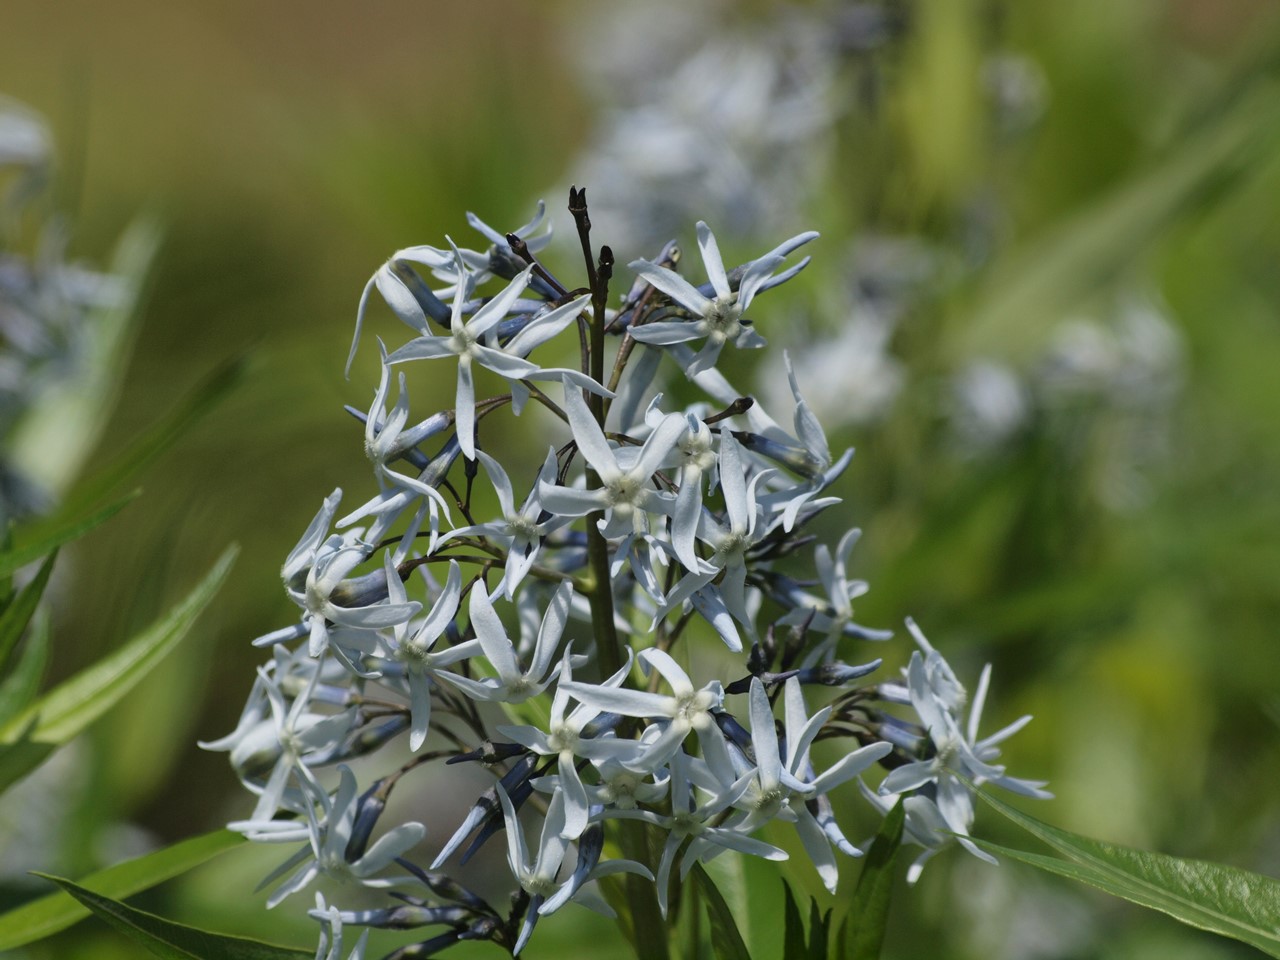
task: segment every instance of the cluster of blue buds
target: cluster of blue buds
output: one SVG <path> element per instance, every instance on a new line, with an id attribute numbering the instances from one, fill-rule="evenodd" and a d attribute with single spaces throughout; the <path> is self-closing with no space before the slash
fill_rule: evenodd
<path id="1" fill-rule="evenodd" d="M 594 881 L 622 872 L 650 880 L 661 912 L 692 866 L 730 852 L 781 861 L 788 853 L 758 835 L 768 822 L 790 823 L 823 883 L 834 891 L 840 857 L 861 855 L 836 821 L 831 793 L 846 785 L 879 812 L 904 804 L 907 839 L 925 848 L 911 871 L 951 841 L 985 857 L 967 838 L 974 814 L 970 789 L 985 782 L 1040 797 L 1043 784 L 1007 777 L 996 746 L 1026 720 L 981 739 L 977 730 L 989 669 L 971 703 L 950 667 L 911 623 L 918 648 L 901 678 L 870 682 L 881 662 L 859 651 L 892 635 L 857 623 L 852 603 L 868 588 L 847 573 L 858 531 L 813 549 L 809 524 L 837 500 L 828 494 L 852 453 L 834 455 L 793 374 L 787 426 L 716 369 L 727 349 L 764 346 L 753 319 L 761 297 L 806 267 L 794 254 L 818 235 L 802 233 L 746 264 L 728 270 L 709 226 L 697 223 L 701 267 L 690 277 L 676 244 L 629 264 L 635 278 L 620 299 L 611 295 L 615 264 L 610 248 L 592 249 L 585 191 L 573 190 L 569 204 L 585 259 L 586 284 L 563 283 L 537 257 L 552 239 L 541 218 L 505 235 L 470 217 L 490 249 L 420 246 L 400 250 L 373 274 L 359 303 L 353 360 L 375 291 L 414 336 L 391 351 L 379 341 L 381 375 L 369 410 L 357 410 L 375 479 L 369 498 L 344 514 L 337 489 L 324 502 L 281 568 L 285 588 L 301 619 L 254 642 L 271 650 L 234 732 L 205 747 L 225 751 L 257 806 L 233 828 L 255 841 L 292 844 L 297 849 L 264 881 L 272 907 L 324 876 L 385 899 L 384 905 L 347 911 L 316 896 L 321 958 L 363 957 L 365 936 L 345 955 L 343 932 L 353 927 L 432 930 L 389 957 L 424 957 L 460 940 L 484 939 L 517 954 L 542 918 L 572 903 L 611 914 Z M 495 778 L 459 824 L 389 823 L 383 817 L 393 790 L 410 792 L 421 767 L 436 763 L 478 763 Z M 460 885 L 449 871 L 504 832 L 514 895 L 498 906 Z M 490 418 L 502 411 L 523 418 L 548 441 L 540 463 L 501 463 Z M 454 407 L 419 419 L 409 411 L 409 378 L 446 373 L 456 379 Z M 532 356 L 562 336 L 576 342 L 577 367 L 545 366 Z M 677 410 L 656 387 L 671 373 L 688 381 L 675 390 L 699 399 Z M 394 758 L 380 777 L 362 786 L 355 771 L 371 769 L 375 755 Z M 707 675 L 707 663 L 738 664 L 725 679 Z M 616 836 L 626 858 L 606 858 L 606 838 Z"/>

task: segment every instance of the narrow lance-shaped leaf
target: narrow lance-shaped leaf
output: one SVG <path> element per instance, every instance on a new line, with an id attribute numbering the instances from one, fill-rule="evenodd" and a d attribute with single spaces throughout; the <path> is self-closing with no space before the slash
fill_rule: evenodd
<path id="1" fill-rule="evenodd" d="M 20 740 L 39 748 L 61 745 L 80 732 L 123 697 L 178 644 L 218 590 L 229 571 L 238 549 L 232 546 L 225 552 L 202 582 L 181 602 L 166 615 L 121 648 L 52 690 L 0 729 L 0 745 L 18 744 Z M 26 773 L 43 758 L 36 749 L 31 756 L 35 763 L 4 763 L 0 778 L 0 789 Z"/>
<path id="2" fill-rule="evenodd" d="M 992 807 L 1065 856 L 1067 860 L 1006 848 L 976 840 L 984 849 L 1096 887 L 1118 897 L 1167 914 L 1188 925 L 1242 941 L 1274 957 L 1280 957 L 1280 880 L 1213 862 L 1185 859 L 1102 842 L 1057 828 L 1029 816 L 982 791 L 978 794 Z"/>
<path id="3" fill-rule="evenodd" d="M 0 675 L 5 674 L 10 656 L 17 645 L 33 615 L 47 585 L 57 554 L 56 548 L 45 559 L 36 575 L 12 600 L 0 615 Z"/>
<path id="4" fill-rule="evenodd" d="M 136 497 L 142 491 L 136 490 L 101 508 L 72 520 L 63 520 L 59 517 L 30 529 L 15 538 L 21 542 L 0 553 L 0 577 L 6 577 L 15 571 L 45 556 L 65 543 L 75 540 L 110 519 Z"/>
<path id="5" fill-rule="evenodd" d="M 710 925 L 713 950 L 718 960 L 750 960 L 750 956 L 732 913 L 723 897 L 700 864 L 695 864 L 691 873 L 698 893 L 705 905 Z"/>
<path id="6" fill-rule="evenodd" d="M 886 816 L 869 850 L 855 890 L 847 922 L 851 934 L 846 942 L 845 955 L 852 960 L 876 960 L 880 955 L 886 929 L 892 891 L 894 868 L 901 842 L 905 817 L 903 806 L 900 800 Z"/>
<path id="7" fill-rule="evenodd" d="M 31 626 L 13 668 L 0 683 L 0 728 L 19 714 L 35 699 L 48 660 L 50 629 L 48 611 L 42 608 L 37 610 L 31 621 Z"/>
<path id="8" fill-rule="evenodd" d="M 806 960 L 807 951 L 803 923 L 798 906 L 788 884 L 783 880 L 782 884 L 784 892 L 784 960 Z"/>
<path id="9" fill-rule="evenodd" d="M 63 510 L 75 512 L 103 499 L 132 480 L 150 463 L 185 435 L 187 431 L 228 396 L 243 379 L 248 365 L 246 357 L 236 355 L 216 367 L 194 389 L 159 420 L 146 428 L 143 433 L 131 441 L 122 454 L 102 468 L 93 472 L 73 488 L 64 504 Z"/>
<path id="10" fill-rule="evenodd" d="M 208 931 L 180 924 L 134 908 L 114 899 L 97 894 L 68 880 L 41 874 L 60 886 L 96 915 L 125 935 L 145 946 L 151 953 L 166 960 L 313 960 L 313 953 Z"/>
<path id="11" fill-rule="evenodd" d="M 190 838 L 137 858 L 100 870 L 81 879 L 78 886 L 100 895 L 117 899 L 128 897 L 188 871 L 223 852 L 246 842 L 243 836 L 224 829 Z M 10 950 L 52 935 L 89 916 L 90 910 L 66 892 L 56 892 L 24 904 L 0 916 L 0 951 Z"/>
<path id="12" fill-rule="evenodd" d="M 806 960 L 827 960 L 828 954 L 829 930 L 833 911 L 829 909 L 823 914 L 816 899 L 810 899 L 810 916 L 809 939 Z"/>

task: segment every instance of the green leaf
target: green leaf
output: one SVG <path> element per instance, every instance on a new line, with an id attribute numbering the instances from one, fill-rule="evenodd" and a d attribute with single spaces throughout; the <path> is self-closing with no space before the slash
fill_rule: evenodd
<path id="1" fill-rule="evenodd" d="M 228 573 L 237 551 L 234 546 L 226 550 L 203 581 L 182 601 L 166 615 L 116 651 L 50 691 L 0 729 L 0 744 L 7 745 L 27 741 L 36 747 L 55 747 L 67 742 L 122 698 L 177 645 L 218 590 Z M 0 789 L 12 782 L 11 777 L 23 775 L 34 767 L 22 765 L 39 753 L 38 749 L 0 758 Z"/>
<path id="2" fill-rule="evenodd" d="M 852 940 L 850 915 L 846 914 L 837 933 L 835 944 L 835 960 L 850 960 L 849 948 Z"/>
<path id="3" fill-rule="evenodd" d="M 823 914 L 816 899 L 811 898 L 810 911 L 809 940 L 807 954 L 807 960 L 826 960 L 828 953 L 829 930 L 832 913 L 830 909 Z"/>
<path id="4" fill-rule="evenodd" d="M 153 954 L 166 960 L 313 960 L 314 953 L 203 930 L 174 922 L 131 907 L 117 900 L 93 892 L 68 880 L 39 874 L 56 883 L 97 916 L 125 935 L 142 944 Z"/>
<path id="5" fill-rule="evenodd" d="M 133 440 L 125 451 L 112 462 L 77 485 L 65 502 L 66 509 L 75 510 L 103 499 L 133 479 L 145 467 L 171 446 L 243 381 L 248 364 L 246 356 L 236 356 L 220 364 L 189 394 L 168 413 Z"/>
<path id="6" fill-rule="evenodd" d="M 885 935 L 892 892 L 894 868 L 902 837 L 905 812 L 900 800 L 886 816 L 869 850 L 852 899 L 849 916 L 852 927 L 847 942 L 847 956 L 852 960 L 878 960 Z"/>
<path id="7" fill-rule="evenodd" d="M 29 541 L 0 552 L 0 577 L 4 577 L 46 555 L 66 543 L 77 539 L 111 518 L 142 492 L 135 490 L 97 510 L 72 520 L 62 520 L 62 514 L 52 520 L 25 531 L 26 537 L 19 536 L 15 539 Z"/>
<path id="8" fill-rule="evenodd" d="M 804 927 L 798 906 L 788 884 L 783 879 L 782 884 L 784 891 L 784 960 L 806 960 L 807 952 Z"/>
<path id="9" fill-rule="evenodd" d="M 5 671 L 10 657 L 22 636 L 35 611 L 49 579 L 57 554 L 56 548 L 45 559 L 36 575 L 5 608 L 0 617 L 0 674 Z"/>
<path id="10" fill-rule="evenodd" d="M 7 607 L 13 596 L 14 588 L 12 572 L 0 577 L 0 609 Z M 0 554 L 6 553 L 12 549 L 14 523 L 10 520 L 3 525 L 3 534 L 0 538 Z"/>
<path id="11" fill-rule="evenodd" d="M 50 629 L 47 609 L 37 609 L 30 631 L 22 645 L 18 660 L 10 674 L 0 684 L 0 728 L 21 712 L 35 699 L 48 660 Z"/>
<path id="12" fill-rule="evenodd" d="M 176 843 L 168 847 L 90 874 L 79 881 L 79 886 L 100 895 L 121 900 L 184 873 L 222 853 L 245 842 L 244 837 L 226 830 L 218 830 Z M 50 936 L 72 925 L 91 913 L 68 892 L 56 892 L 25 904 L 0 916 L 0 951 L 9 950 Z"/>
<path id="13" fill-rule="evenodd" d="M 1246 943 L 1274 957 L 1280 957 L 1280 880 L 1217 863 L 1185 859 L 1097 841 L 1044 823 L 983 792 L 978 793 L 987 803 L 1045 843 L 1064 854 L 1068 860 L 1004 848 L 982 841 L 974 841 L 993 852 L 1090 885 L 1114 895 L 1165 913 L 1186 924 Z"/>
<path id="14" fill-rule="evenodd" d="M 36 742 L 32 740 L 31 736 L 38 718 L 30 716 L 25 727 L 18 729 L 11 742 L 0 743 L 0 795 L 10 786 L 40 765 L 57 748 L 57 744 Z"/>
<path id="15" fill-rule="evenodd" d="M 698 893 L 705 905 L 710 925 L 713 950 L 718 960 L 750 960 L 750 956 L 732 913 L 723 897 L 700 864 L 695 864 L 691 872 Z"/>

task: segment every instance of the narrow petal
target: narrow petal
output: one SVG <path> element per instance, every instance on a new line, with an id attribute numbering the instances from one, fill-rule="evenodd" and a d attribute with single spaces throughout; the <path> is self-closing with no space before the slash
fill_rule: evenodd
<path id="1" fill-rule="evenodd" d="M 482 451 L 477 451 L 477 456 L 483 465 L 498 496 L 501 510 L 504 516 L 510 516 L 515 513 L 514 497 L 513 490 L 509 477 L 498 461 Z"/>
<path id="2" fill-rule="evenodd" d="M 543 677 L 554 655 L 557 646 L 566 626 L 573 593 L 572 582 L 564 581 L 557 588 L 545 612 L 539 631 L 528 676 L 538 679 Z"/>
<path id="3" fill-rule="evenodd" d="M 774 717 L 762 681 L 757 677 L 753 677 L 750 689 L 749 702 L 752 743 L 759 772 L 760 783 L 768 789 L 780 782 L 781 766 Z"/>
<path id="4" fill-rule="evenodd" d="M 471 623 L 488 659 L 504 682 L 509 682 L 520 677 L 521 673 L 511 642 L 484 589 L 473 589 L 471 593 L 470 606 Z"/>
<path id="5" fill-rule="evenodd" d="M 688 321 L 657 321 L 630 327 L 629 332 L 633 339 L 655 346 L 662 346 L 686 342 L 706 336 L 706 331 L 699 323 Z"/>
<path id="6" fill-rule="evenodd" d="M 707 224 L 699 220 L 696 226 L 698 243 L 705 268 L 713 288 L 719 297 L 729 298 L 732 294 L 716 239 Z"/>
<path id="7" fill-rule="evenodd" d="M 472 461 L 475 457 L 475 432 L 474 385 L 470 359 L 465 356 L 459 359 L 455 409 L 455 420 L 460 448 L 465 458 Z"/>
<path id="8" fill-rule="evenodd" d="M 680 275 L 671 270 L 643 260 L 637 260 L 629 264 L 630 268 L 651 285 L 699 316 L 704 316 L 713 308 L 713 303 Z"/>
<path id="9" fill-rule="evenodd" d="M 639 658 L 647 664 L 657 670 L 667 681 L 676 697 L 691 696 L 695 691 L 692 681 L 684 671 L 668 653 L 655 647 L 644 650 L 639 654 Z"/>
<path id="10" fill-rule="evenodd" d="M 608 482 L 616 477 L 620 472 L 615 456 L 579 391 L 566 387 L 564 406 L 574 438 L 580 451 L 603 481 Z"/>
<path id="11" fill-rule="evenodd" d="M 643 718 L 669 718 L 675 706 L 674 699 L 668 696 L 623 688 L 611 688 L 576 682 L 563 682 L 560 686 L 578 701 L 603 711 L 627 716 Z"/>
<path id="12" fill-rule="evenodd" d="M 353 873 L 361 877 L 370 876 L 387 866 L 421 841 L 426 835 L 426 828 L 419 822 L 407 822 L 389 831 L 377 840 L 353 867 Z"/>

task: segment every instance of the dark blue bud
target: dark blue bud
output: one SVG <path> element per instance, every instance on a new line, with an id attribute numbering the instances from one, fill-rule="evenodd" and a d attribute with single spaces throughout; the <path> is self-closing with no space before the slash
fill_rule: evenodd
<path id="1" fill-rule="evenodd" d="M 323 766 L 367 755 L 376 751 L 410 727 L 410 716 L 406 713 L 388 717 L 375 723 L 369 724 L 350 734 L 340 743 L 326 752 L 309 755 L 307 759 L 308 766 Z"/>
<path id="2" fill-rule="evenodd" d="M 445 328 L 450 328 L 451 320 L 451 309 L 430 290 L 416 271 L 407 261 L 393 260 L 391 264 L 391 270 L 410 292 L 425 314 Z"/>
<path id="3" fill-rule="evenodd" d="M 761 435 L 744 431 L 734 431 L 733 436 L 747 449 L 766 457 L 793 472 L 807 479 L 820 479 L 828 465 L 802 448 L 777 441 Z"/>
<path id="4" fill-rule="evenodd" d="M 343 923 L 382 929 L 412 929 L 427 925 L 445 923 L 457 926 L 465 922 L 473 916 L 470 911 L 458 906 L 439 906 L 435 907 L 404 904 L 395 907 L 343 913 Z"/>
<path id="5" fill-rule="evenodd" d="M 349 840 L 343 857 L 349 863 L 360 859 L 366 851 L 371 834 L 386 806 L 386 800 L 390 787 L 386 777 L 377 781 L 359 798 Z"/>
<path id="6" fill-rule="evenodd" d="M 405 869 L 418 879 L 436 896 L 468 907 L 473 910 L 496 916 L 493 910 L 485 900 L 469 890 L 447 875 L 442 873 L 424 870 L 417 865 L 403 858 L 397 858 L 396 863 Z M 410 902 L 416 902 L 405 894 L 392 894 Z"/>
<path id="7" fill-rule="evenodd" d="M 458 754 L 446 760 L 446 764 L 477 761 L 489 765 L 508 760 L 528 752 L 527 748 L 521 745 L 512 743 L 495 743 L 486 739 L 475 750 Z"/>
<path id="8" fill-rule="evenodd" d="M 446 477 L 449 471 L 461 452 L 457 435 L 453 434 L 440 452 L 429 463 L 418 476 L 419 481 L 437 488 Z"/>
<path id="9" fill-rule="evenodd" d="M 752 741 L 750 732 L 743 727 L 732 715 L 725 711 L 717 711 L 713 715 L 723 735 L 731 742 L 745 752 L 750 750 Z"/>
<path id="10" fill-rule="evenodd" d="M 343 607 L 362 607 L 377 603 L 388 598 L 386 574 L 384 569 L 379 569 L 361 576 L 347 579 L 342 581 L 333 588 L 329 598 L 335 605 Z"/>
<path id="11" fill-rule="evenodd" d="M 839 662 L 829 663 L 796 671 L 795 674 L 802 684 L 817 684 L 829 686 L 839 686 L 872 673 L 881 666 L 883 660 L 877 659 L 867 664 L 852 666 Z"/>

